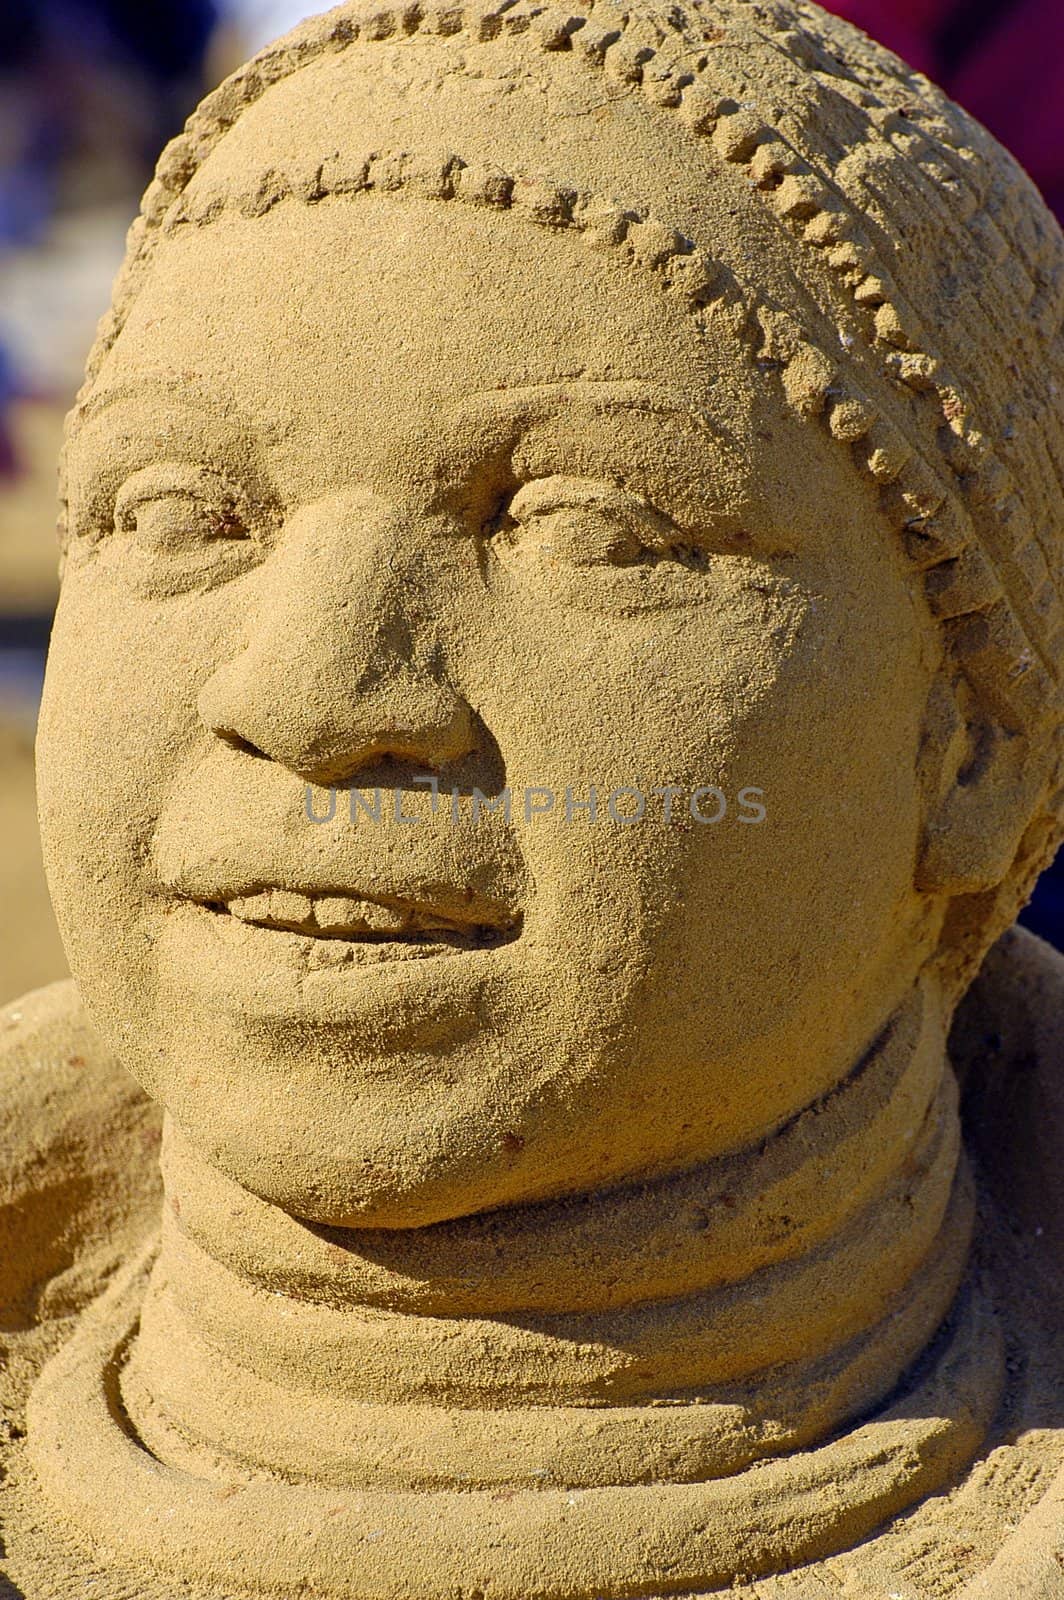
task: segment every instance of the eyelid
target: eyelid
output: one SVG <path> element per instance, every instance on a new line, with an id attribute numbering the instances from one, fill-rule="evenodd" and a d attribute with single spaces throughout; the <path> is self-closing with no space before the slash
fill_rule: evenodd
<path id="1" fill-rule="evenodd" d="M 120 524 L 123 513 L 138 505 L 169 496 L 184 495 L 207 502 L 230 504 L 245 514 L 247 510 L 244 496 L 235 485 L 213 469 L 180 462 L 162 462 L 142 468 L 127 478 L 118 490 L 115 499 L 114 514 L 116 526 Z"/>
<path id="2" fill-rule="evenodd" d="M 660 535 L 678 532 L 676 526 L 668 517 L 648 506 L 629 491 L 612 481 L 554 475 L 549 477 L 530 480 L 513 493 L 507 508 L 510 516 L 518 522 L 523 517 L 546 514 L 559 510 L 587 507 L 621 513 L 626 517 L 643 525 L 647 530 Z"/>

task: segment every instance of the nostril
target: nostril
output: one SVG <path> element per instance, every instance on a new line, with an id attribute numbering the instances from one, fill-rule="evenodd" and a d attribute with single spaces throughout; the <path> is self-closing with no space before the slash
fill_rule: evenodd
<path id="1" fill-rule="evenodd" d="M 234 749 L 258 759 L 269 759 L 267 753 L 233 729 L 216 726 L 212 730 L 217 737 Z"/>

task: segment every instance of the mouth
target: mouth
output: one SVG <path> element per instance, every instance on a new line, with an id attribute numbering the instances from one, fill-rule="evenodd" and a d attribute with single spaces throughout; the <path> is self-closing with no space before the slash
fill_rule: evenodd
<path id="1" fill-rule="evenodd" d="M 271 886 L 225 899 L 196 898 L 199 906 L 220 917 L 231 918 L 249 927 L 359 948 L 379 947 L 379 955 L 412 953 L 428 954 L 453 949 L 488 949 L 511 943 L 520 935 L 522 919 L 518 914 L 483 900 L 460 913 L 400 897 L 370 898 L 347 893 L 296 891 Z"/>

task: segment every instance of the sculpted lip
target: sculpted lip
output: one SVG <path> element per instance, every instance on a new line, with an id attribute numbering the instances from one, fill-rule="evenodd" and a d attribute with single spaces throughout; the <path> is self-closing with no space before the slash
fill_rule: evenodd
<path id="1" fill-rule="evenodd" d="M 338 940 L 367 944 L 446 944 L 467 947 L 482 947 L 508 943 L 520 935 L 521 915 L 483 898 L 472 899 L 458 911 L 450 900 L 445 911 L 431 900 L 420 901 L 400 896 L 374 898 L 330 889 L 321 891 L 268 886 L 225 898 L 193 896 L 197 903 L 220 915 L 232 916 L 247 925 L 325 940 Z"/>

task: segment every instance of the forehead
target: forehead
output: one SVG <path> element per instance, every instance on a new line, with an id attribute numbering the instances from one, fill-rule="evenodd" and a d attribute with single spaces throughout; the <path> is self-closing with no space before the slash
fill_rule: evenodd
<path id="1" fill-rule="evenodd" d="M 155 429 L 160 442 L 176 431 L 203 429 L 205 448 L 246 432 L 264 445 L 287 500 L 326 492 L 352 472 L 385 486 L 467 469 L 524 436 L 529 451 L 565 449 L 568 470 L 595 469 L 608 445 L 614 473 L 630 471 L 650 490 L 666 482 L 672 494 L 739 509 L 745 500 L 792 507 L 796 484 L 809 481 L 809 454 L 823 455 L 823 472 L 846 476 L 840 455 L 785 409 L 778 385 L 756 368 L 725 316 L 703 323 L 638 265 L 606 257 L 581 239 L 473 208 L 373 195 L 310 208 L 284 203 L 256 220 L 230 215 L 165 242 L 89 400 L 86 435 Z M 117 408 L 97 405 L 107 391 L 125 398 Z"/>
<path id="2" fill-rule="evenodd" d="M 645 376 L 670 379 L 695 396 L 720 363 L 679 299 L 671 299 L 647 271 L 611 259 L 565 231 L 538 228 L 486 209 L 375 194 L 333 200 L 311 207 L 290 200 L 254 221 L 229 213 L 206 226 L 188 227 L 164 242 L 108 363 L 119 370 L 158 365 L 162 347 L 171 364 L 185 359 L 239 381 L 247 410 L 259 405 L 276 420 L 283 391 L 294 416 L 327 409 L 339 386 L 354 405 L 388 393 L 417 404 L 431 403 L 458 381 L 468 388 L 494 389 L 595 371 L 596 376 Z"/>

